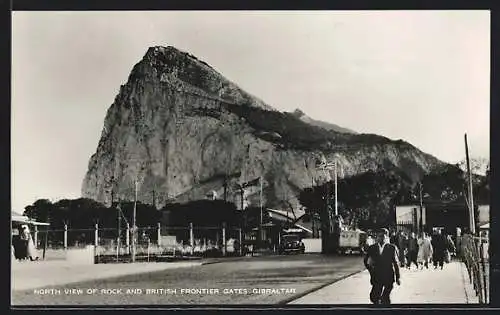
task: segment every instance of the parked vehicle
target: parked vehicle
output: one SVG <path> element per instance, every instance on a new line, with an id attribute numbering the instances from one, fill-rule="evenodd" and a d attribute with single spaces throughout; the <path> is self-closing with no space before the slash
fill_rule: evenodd
<path id="1" fill-rule="evenodd" d="M 286 234 L 281 237 L 281 242 L 279 248 L 279 254 L 298 253 L 304 253 L 305 251 L 305 246 L 300 236 L 296 234 Z"/>
<path id="2" fill-rule="evenodd" d="M 366 232 L 359 230 L 345 230 L 341 231 L 339 241 L 339 253 L 344 254 L 350 253 L 349 254 L 355 253 L 362 254 L 365 252 L 370 241 Z"/>

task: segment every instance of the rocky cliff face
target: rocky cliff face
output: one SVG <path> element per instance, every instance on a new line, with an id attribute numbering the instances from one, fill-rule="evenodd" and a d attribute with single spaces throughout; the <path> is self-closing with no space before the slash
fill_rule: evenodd
<path id="1" fill-rule="evenodd" d="M 306 136 L 313 132 L 321 141 L 298 147 L 294 146 L 295 127 L 306 128 L 299 119 L 278 112 L 260 100 L 243 91 L 205 63 L 188 54 L 171 47 L 152 47 L 134 68 L 107 113 L 101 137 L 95 154 L 91 157 L 82 187 L 82 196 L 109 204 L 112 200 L 134 200 L 134 181 L 137 181 L 138 199 L 143 202 L 156 204 L 159 208 L 172 198 L 181 201 L 203 198 L 214 190 L 222 198 L 226 179 L 228 199 L 240 204 L 240 195 L 236 185 L 262 177 L 264 203 L 269 206 L 297 206 L 296 196 L 299 190 L 328 178 L 330 174 L 317 168 L 316 162 L 322 159 L 338 161 L 340 176 L 348 176 L 370 170 L 399 168 L 416 179 L 442 163 L 433 157 L 402 141 L 394 141 L 374 135 L 349 135 L 314 127 Z M 259 202 L 259 184 L 245 190 L 245 197 L 251 205 Z M 258 130 L 262 122 L 273 127 L 268 130 Z M 258 112 L 261 118 L 255 119 L 254 112 Z"/>

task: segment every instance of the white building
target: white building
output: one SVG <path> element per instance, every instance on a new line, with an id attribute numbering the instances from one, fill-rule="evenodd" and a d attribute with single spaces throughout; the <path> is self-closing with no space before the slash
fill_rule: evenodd
<path id="1" fill-rule="evenodd" d="M 420 219 L 421 215 L 420 210 L 420 205 L 402 205 L 400 206 L 396 206 L 396 225 L 399 230 L 404 229 L 417 232 L 419 229 Z M 426 211 L 425 205 L 422 208 L 422 224 L 425 226 L 427 222 Z"/>
<path id="2" fill-rule="evenodd" d="M 490 206 L 488 205 L 478 205 L 478 225 L 481 226 L 486 224 L 490 222 L 490 209 L 489 211 Z"/>

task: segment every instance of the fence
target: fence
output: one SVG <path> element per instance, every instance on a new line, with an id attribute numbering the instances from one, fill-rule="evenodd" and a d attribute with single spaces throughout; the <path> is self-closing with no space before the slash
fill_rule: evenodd
<path id="1" fill-rule="evenodd" d="M 153 227 L 138 227 L 134 234 L 133 229 L 128 226 L 122 229 L 114 228 L 101 228 L 96 224 L 93 229 L 70 229 L 66 228 L 57 230 L 37 231 L 34 236 L 38 250 L 43 252 L 43 259 L 48 260 L 61 260 L 67 257 L 66 253 L 71 250 L 85 248 L 93 245 L 96 263 L 115 262 L 127 262 L 133 259 L 140 261 L 149 261 L 163 259 L 197 257 L 234 256 L 247 254 L 241 245 L 243 234 L 241 229 L 229 227 L 201 227 L 192 225 L 185 227 L 159 226 Z"/>
<path id="2" fill-rule="evenodd" d="M 38 256 L 46 260 L 66 260 L 66 250 L 71 249 L 82 249 L 90 245 L 95 245 L 95 229 L 59 229 L 55 230 L 35 231 L 33 236 L 36 247 L 39 251 Z"/>
<path id="3" fill-rule="evenodd" d="M 463 261 L 467 268 L 470 282 L 473 286 L 480 303 L 485 304 L 489 303 L 490 298 L 489 293 L 490 283 L 489 278 L 489 256 L 488 251 L 489 239 L 486 237 L 477 237 L 469 235 L 463 235 L 460 239 L 460 253 Z"/>

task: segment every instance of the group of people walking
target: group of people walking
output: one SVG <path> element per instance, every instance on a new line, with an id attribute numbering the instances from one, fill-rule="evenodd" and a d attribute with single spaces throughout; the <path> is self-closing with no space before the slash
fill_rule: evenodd
<path id="1" fill-rule="evenodd" d="M 450 261 L 452 253 L 456 252 L 456 247 L 450 235 L 446 235 L 441 229 L 436 230 L 431 237 L 428 233 L 422 232 L 418 238 L 414 232 L 407 234 L 404 232 L 393 233 L 393 234 L 389 241 L 397 247 L 399 255 L 400 266 L 409 269 L 414 265 L 418 269 L 429 268 L 429 265 L 432 263 L 435 269 L 443 269 L 445 263 Z"/>
<path id="2" fill-rule="evenodd" d="M 390 236 L 388 229 L 383 228 L 378 231 L 376 243 L 369 246 L 364 257 L 364 264 L 370 273 L 370 282 L 372 286 L 370 294 L 370 301 L 374 304 L 391 304 L 390 295 L 393 288 L 394 284 L 401 285 L 401 278 L 400 267 L 410 269 L 414 263 L 417 269 L 429 268 L 431 261 L 436 269 L 443 269 L 445 261 L 449 261 L 451 252 L 455 252 L 456 248 L 450 235 L 446 236 L 442 230 L 437 230 L 431 238 L 427 233 L 421 233 L 418 239 L 414 232 L 407 234 L 402 232 L 394 233 Z"/>

